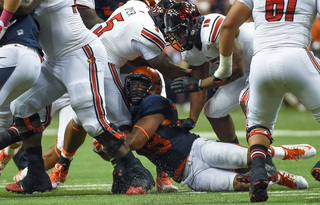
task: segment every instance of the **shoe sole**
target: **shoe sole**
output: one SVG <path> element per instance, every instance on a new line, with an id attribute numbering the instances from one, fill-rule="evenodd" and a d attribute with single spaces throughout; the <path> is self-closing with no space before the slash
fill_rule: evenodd
<path id="1" fill-rule="evenodd" d="M 5 187 L 6 189 L 6 190 L 13 193 L 22 194 L 26 194 L 39 193 L 48 192 L 52 190 L 51 188 L 46 189 L 42 190 L 25 191 L 22 189 L 20 185 L 14 184 L 9 184 Z"/>
<path id="2" fill-rule="evenodd" d="M 250 200 L 252 202 L 260 202 L 267 201 L 268 197 L 267 191 L 268 183 L 269 182 L 262 180 L 260 180 L 254 183 L 252 193 L 249 194 Z"/>
<path id="3" fill-rule="evenodd" d="M 178 188 L 172 185 L 170 186 L 163 186 L 160 188 L 157 187 L 157 192 L 162 193 L 171 193 L 178 192 Z"/>

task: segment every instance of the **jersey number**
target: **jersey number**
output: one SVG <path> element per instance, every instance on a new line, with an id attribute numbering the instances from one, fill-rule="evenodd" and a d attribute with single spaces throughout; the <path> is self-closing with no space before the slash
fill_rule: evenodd
<path id="1" fill-rule="evenodd" d="M 124 21 L 123 17 L 122 17 L 121 13 L 119 13 L 113 17 L 108 21 L 106 22 L 106 26 L 104 27 L 100 26 L 92 32 L 95 34 L 99 37 L 105 32 L 113 29 L 114 25 L 114 20 L 120 21 Z"/>
<path id="2" fill-rule="evenodd" d="M 280 21 L 283 15 L 285 15 L 285 21 L 293 21 L 293 16 L 295 11 L 297 0 L 288 0 L 288 4 L 285 12 L 284 9 L 284 0 L 266 0 L 266 18 L 269 22 L 276 21 Z"/>

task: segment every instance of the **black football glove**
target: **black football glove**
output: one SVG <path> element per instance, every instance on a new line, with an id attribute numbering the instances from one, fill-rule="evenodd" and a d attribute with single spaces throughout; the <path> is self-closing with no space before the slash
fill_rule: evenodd
<path id="1" fill-rule="evenodd" d="M 196 79 L 191 77 L 186 77 L 186 76 L 184 77 L 180 77 L 174 80 L 173 81 L 170 86 L 171 89 L 176 93 L 185 93 L 196 92 L 202 90 L 201 86 L 201 80 Z"/>
<path id="2" fill-rule="evenodd" d="M 182 130 L 188 131 L 194 128 L 196 124 L 191 118 L 186 118 L 188 119 L 181 119 L 180 122 L 181 122 L 179 126 L 179 128 L 184 129 Z"/>

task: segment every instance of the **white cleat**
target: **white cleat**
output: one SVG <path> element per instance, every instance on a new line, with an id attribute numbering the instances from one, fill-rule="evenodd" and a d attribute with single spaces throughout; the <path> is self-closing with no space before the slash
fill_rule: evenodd
<path id="1" fill-rule="evenodd" d="M 316 149 L 312 146 L 308 144 L 298 144 L 294 145 L 283 145 L 279 147 L 282 147 L 284 149 L 285 153 L 285 155 L 282 160 L 286 160 L 295 159 L 295 160 L 302 159 L 307 159 L 315 156 L 316 154 Z"/>
<path id="2" fill-rule="evenodd" d="M 308 187 L 308 183 L 304 177 L 296 175 L 294 175 L 290 173 L 285 171 L 280 170 L 278 171 L 279 177 L 280 179 L 278 183 L 279 185 L 283 185 L 288 187 L 291 189 L 307 189 Z"/>
<path id="3" fill-rule="evenodd" d="M 24 169 L 19 171 L 13 178 L 13 179 L 15 182 L 19 182 L 20 181 L 26 177 L 28 171 L 28 167 L 27 167 Z"/>
<path id="4" fill-rule="evenodd" d="M 175 186 L 172 181 L 170 177 L 164 172 L 162 172 L 161 176 L 157 176 L 156 181 L 157 192 L 165 193 L 176 192 L 178 191 L 178 187 Z"/>

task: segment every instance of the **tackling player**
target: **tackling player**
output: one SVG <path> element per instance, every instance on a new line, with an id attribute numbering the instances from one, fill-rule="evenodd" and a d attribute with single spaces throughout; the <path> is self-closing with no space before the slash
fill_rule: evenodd
<path id="1" fill-rule="evenodd" d="M 115 15 L 111 16 L 109 21 L 99 24 L 102 20 L 96 17 L 93 5 L 90 1 L 78 1 L 77 6 L 85 24 L 89 28 L 95 25 L 92 29 L 99 37 L 104 44 L 109 57 L 108 64 L 109 69 L 105 76 L 105 93 L 107 104 L 108 119 L 120 128 L 124 125 L 131 125 L 131 116 L 127 106 L 124 102 L 121 81 L 119 75 L 119 70 L 121 66 L 129 60 L 133 60 L 142 55 L 150 63 L 157 67 L 168 77 L 173 77 L 187 75 L 188 71 L 173 64 L 169 58 L 162 50 L 164 46 L 163 36 L 156 27 L 149 13 L 149 8 L 145 3 L 139 2 L 130 2 L 115 11 Z M 61 181 L 65 181 L 68 171 L 68 167 L 77 148 L 81 145 L 86 134 L 79 128 L 73 120 L 67 128 L 67 132 L 77 140 L 70 138 L 66 140 L 73 143 L 64 144 L 62 151 L 61 159 L 50 175 L 54 189 Z M 120 45 L 118 32 L 129 33 L 132 36 L 123 36 Z M 63 141 L 58 139 L 58 147 L 62 147 Z M 112 25 L 112 29 L 108 29 L 108 25 Z M 62 169 L 62 161 L 65 165 Z M 119 16 L 124 19 L 118 19 Z M 141 25 L 139 28 L 137 23 Z M 172 72 L 173 69 L 177 72 Z M 79 139 L 82 135 L 82 140 Z"/>
<path id="2" fill-rule="evenodd" d="M 157 72 L 151 67 L 142 66 L 135 69 L 125 80 L 125 91 L 127 100 L 130 102 L 134 125 L 131 132 L 126 132 L 128 145 L 140 154 L 145 156 L 154 164 L 161 167 L 169 176 L 182 185 L 186 184 L 192 189 L 198 191 L 220 192 L 223 191 L 240 191 L 249 189 L 249 184 L 242 182 L 243 180 L 247 182 L 243 176 L 231 171 L 233 169 L 250 167 L 251 161 L 248 152 L 248 148 L 234 144 L 214 141 L 201 138 L 197 135 L 184 130 L 179 127 L 180 123 L 175 105 L 171 100 L 160 96 L 162 82 Z M 287 186 L 293 189 L 304 189 L 308 187 L 308 183 L 303 177 L 290 174 L 284 171 L 278 171 L 276 183 Z M 311 157 L 315 155 L 315 150 L 312 146 L 312 150 L 305 154 Z"/>

